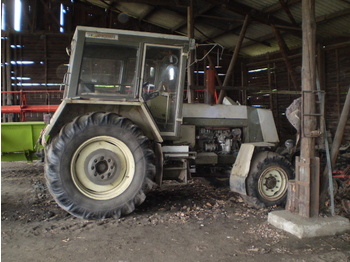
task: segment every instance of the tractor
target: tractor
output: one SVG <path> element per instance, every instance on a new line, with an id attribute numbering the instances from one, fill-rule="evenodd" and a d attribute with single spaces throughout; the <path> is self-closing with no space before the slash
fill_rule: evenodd
<path id="1" fill-rule="evenodd" d="M 196 176 L 210 176 L 219 180 L 229 181 L 231 190 L 262 206 L 282 205 L 286 202 L 288 182 L 294 175 L 292 166 L 286 158 L 275 152 L 279 141 L 272 113 L 268 110 L 235 104 L 227 97 L 222 104 L 184 103 L 184 90 L 188 56 L 195 48 L 195 40 L 182 36 L 77 26 L 69 51 L 70 61 L 64 81 L 65 88 L 63 100 L 42 134 L 41 142 L 45 149 L 45 176 L 49 190 L 60 207 L 77 217 L 85 219 L 101 219 L 109 217 L 117 218 L 130 213 L 145 200 L 147 192 L 155 186 L 161 186 L 164 180 L 176 180 L 181 184 Z"/>

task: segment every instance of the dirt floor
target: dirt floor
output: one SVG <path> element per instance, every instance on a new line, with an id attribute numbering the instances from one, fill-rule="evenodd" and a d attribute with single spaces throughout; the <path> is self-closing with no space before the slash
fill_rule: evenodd
<path id="1" fill-rule="evenodd" d="M 228 188 L 215 188 L 201 179 L 194 179 L 187 185 L 167 185 L 148 194 L 146 201 L 130 215 L 117 220 L 111 219 L 96 221 L 88 221 L 75 218 L 59 208 L 49 194 L 46 188 L 43 173 L 43 164 L 39 162 L 33 163 L 18 162 L 14 163 L 2 162 L 1 191 L 1 203 L 2 261 L 111 261 L 116 262 L 163 261 L 270 261 L 314 261 L 341 262 L 350 261 L 350 231 L 341 235 L 301 240 L 268 224 L 267 215 L 272 209 L 255 210 L 246 206 L 238 194 L 230 192 Z"/>

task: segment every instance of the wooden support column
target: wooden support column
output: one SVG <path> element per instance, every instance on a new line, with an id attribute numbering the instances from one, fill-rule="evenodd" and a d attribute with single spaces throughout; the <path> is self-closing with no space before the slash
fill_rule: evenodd
<path id="1" fill-rule="evenodd" d="M 245 36 L 246 31 L 249 23 L 249 17 L 250 16 L 246 15 L 242 28 L 240 33 L 239 38 L 235 47 L 234 53 L 232 58 L 228 69 L 223 83 L 223 87 L 226 87 L 229 83 L 232 77 L 234 67 L 238 57 L 243 40 Z M 223 88 L 220 92 L 218 102 L 218 104 L 222 104 L 224 98 L 226 94 L 226 92 Z"/>
<path id="2" fill-rule="evenodd" d="M 315 93 L 316 81 L 316 61 L 315 57 L 316 53 L 316 33 L 315 10 L 315 0 L 302 0 L 302 27 L 303 31 L 302 70 L 302 93 L 301 130 L 301 153 L 299 161 L 296 162 L 296 169 L 297 176 L 296 180 L 298 200 L 297 208 L 300 215 L 306 217 L 313 217 L 318 216 L 319 212 L 319 159 L 315 157 L 315 138 L 314 134 L 316 129 L 315 102 L 315 97 L 318 95 Z"/>
<path id="3" fill-rule="evenodd" d="M 277 29 L 275 25 L 271 24 L 271 26 L 275 35 L 276 38 L 282 55 L 286 65 L 288 71 L 292 81 L 295 91 L 297 91 L 299 86 L 297 82 L 295 74 L 292 66 L 289 60 L 288 55 L 289 50 L 283 38 L 280 33 L 279 29 Z"/>
<path id="4" fill-rule="evenodd" d="M 194 90 L 193 92 L 192 88 L 194 85 L 194 70 L 193 63 L 195 58 L 193 52 L 190 52 L 189 58 L 188 62 L 190 66 L 188 67 L 187 74 L 187 95 L 188 103 L 193 103 L 194 101 Z M 189 38 L 194 38 L 194 21 L 193 6 L 193 2 L 194 1 L 190 0 L 190 4 L 187 8 L 187 34 Z"/>

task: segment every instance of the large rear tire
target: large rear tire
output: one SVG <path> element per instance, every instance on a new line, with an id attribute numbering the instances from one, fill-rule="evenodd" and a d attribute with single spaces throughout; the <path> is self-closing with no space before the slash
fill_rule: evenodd
<path id="1" fill-rule="evenodd" d="M 288 181 L 294 178 L 294 171 L 292 166 L 288 160 L 279 154 L 272 152 L 261 152 L 255 155 L 251 165 L 251 170 L 249 173 L 247 180 L 247 187 L 248 199 L 246 196 L 246 202 L 251 205 L 257 207 L 281 206 L 285 205 L 287 197 Z"/>
<path id="2" fill-rule="evenodd" d="M 113 113 L 93 113 L 75 118 L 72 122 L 64 126 L 58 136 L 53 139 L 47 148 L 46 156 L 45 173 L 49 190 L 59 205 L 74 216 L 85 219 L 100 219 L 110 217 L 118 218 L 122 215 L 129 214 L 140 204 L 145 200 L 145 193 L 152 188 L 155 172 L 155 157 L 149 140 L 145 137 L 140 129 L 128 119 Z"/>

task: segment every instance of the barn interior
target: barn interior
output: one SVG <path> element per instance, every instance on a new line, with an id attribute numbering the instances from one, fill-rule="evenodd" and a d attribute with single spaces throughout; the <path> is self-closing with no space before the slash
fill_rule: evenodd
<path id="1" fill-rule="evenodd" d="M 262 0 L 230 0 L 110 0 L 1 0 L 1 123 L 49 121 L 64 97 L 65 81 L 69 67 L 70 44 L 77 26 L 105 28 L 183 36 L 195 39 L 196 49 L 189 55 L 183 102 L 187 104 L 221 104 L 225 96 L 236 104 L 271 110 L 280 142 L 300 140 L 300 150 L 294 164 L 298 179 L 289 186 L 290 193 L 286 208 L 287 214 L 293 213 L 309 219 L 326 213 L 334 217 L 334 195 L 341 189 L 342 214 L 350 214 L 350 198 L 343 192 L 349 192 L 350 176 L 350 0 Z M 287 108 L 302 96 L 301 111 L 302 133 L 287 119 Z M 320 228 L 331 227 L 349 230 L 349 220 L 337 217 L 332 221 L 316 221 Z M 295 220 L 283 214 L 269 219 L 272 224 L 300 237 L 305 236 L 285 229 L 285 224 Z M 313 219 L 311 224 L 301 225 L 296 230 L 304 230 L 307 237 L 315 223 Z M 316 125 L 307 121 L 312 118 Z"/>

